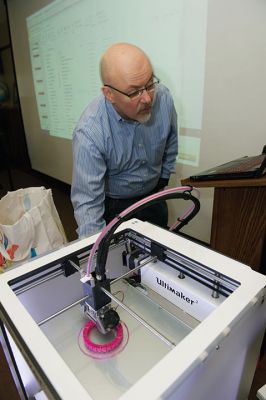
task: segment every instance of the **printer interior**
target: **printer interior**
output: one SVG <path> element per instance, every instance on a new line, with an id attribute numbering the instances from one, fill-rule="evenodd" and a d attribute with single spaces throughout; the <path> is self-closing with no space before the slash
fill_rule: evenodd
<path id="1" fill-rule="evenodd" d="M 84 310 L 86 300 L 80 301 L 85 297 L 80 278 L 86 267 L 90 248 L 74 253 L 35 270 L 30 276 L 24 275 L 10 282 L 10 286 L 23 305 L 61 356 L 92 396 L 101 398 L 101 385 L 97 385 L 96 394 L 89 380 L 98 379 L 107 385 L 111 383 L 109 374 L 115 374 L 120 386 L 122 380 L 125 387 L 131 386 L 196 327 L 214 310 L 239 286 L 238 282 L 178 252 L 135 231 L 127 229 L 115 235 L 110 245 L 106 268 L 106 273 L 111 283 L 112 305 L 117 311 L 128 331 L 127 343 L 122 352 L 110 358 L 102 358 L 101 368 L 92 368 L 95 364 L 95 358 L 87 357 L 85 365 L 82 347 L 80 333 L 86 321 Z M 115 392 L 110 387 L 109 394 Z M 91 378 L 87 379 L 86 370 Z"/>

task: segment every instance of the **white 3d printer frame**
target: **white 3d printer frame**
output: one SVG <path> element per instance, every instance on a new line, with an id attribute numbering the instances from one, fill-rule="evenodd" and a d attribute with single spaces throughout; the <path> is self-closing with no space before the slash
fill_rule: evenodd
<path id="1" fill-rule="evenodd" d="M 127 230 L 132 231 L 151 242 L 158 243 L 171 252 L 175 252 L 205 267 L 219 276 L 221 275 L 237 283 L 235 290 L 219 304 L 183 338 L 177 345 L 164 352 L 131 386 L 116 391 L 115 396 L 110 390 L 110 382 L 108 383 L 106 397 L 110 391 L 110 398 L 122 400 L 139 399 L 156 399 L 205 400 L 213 397 L 217 400 L 243 399 L 247 398 L 254 374 L 264 331 L 266 324 L 266 277 L 254 271 L 249 267 L 198 244 L 151 224 L 133 219 L 122 224 L 118 230 L 120 232 Z M 69 400 L 75 398 L 81 400 L 97 399 L 102 397 L 92 394 L 82 383 L 74 369 L 65 361 L 49 336 L 38 324 L 13 289 L 17 280 L 28 279 L 38 271 L 43 271 L 55 262 L 59 263 L 69 255 L 81 253 L 92 246 L 97 237 L 95 236 L 74 242 L 58 250 L 33 260 L 3 274 L 0 278 L 0 317 L 5 327 L 13 339 L 48 398 Z M 67 295 L 53 288 L 53 292 L 59 308 L 63 306 L 61 298 Z M 94 378 L 88 386 L 98 385 L 104 387 L 105 383 L 104 379 L 98 384 L 92 372 L 87 379 Z M 105 360 L 94 360 L 90 367 L 95 369 L 104 364 Z M 143 338 L 143 348 L 139 347 L 135 349 L 135 353 L 145 353 L 147 344 Z M 141 368 L 140 363 L 133 366 L 135 370 Z M 73 283 L 73 292 L 77 284 Z M 84 364 L 88 360 L 84 355 Z M 128 364 L 132 363 L 132 359 L 128 359 Z M 144 357 L 152 356 L 147 353 Z M 162 315 L 158 312 L 158 319 Z M 53 285 L 52 281 L 46 284 Z"/>

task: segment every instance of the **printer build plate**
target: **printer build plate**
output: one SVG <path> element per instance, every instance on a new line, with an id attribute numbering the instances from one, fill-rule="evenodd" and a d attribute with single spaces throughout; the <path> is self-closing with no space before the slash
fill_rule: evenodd
<path id="1" fill-rule="evenodd" d="M 110 358 L 96 359 L 86 353 L 82 338 L 82 329 L 87 322 L 79 305 L 66 311 L 42 325 L 41 329 L 76 377 L 93 399 L 99 399 L 107 398 L 111 400 L 117 399 L 144 375 L 168 353 L 173 348 L 151 332 L 119 306 L 117 310 L 123 323 L 127 326 L 129 334 L 128 342 L 123 350 Z M 123 304 L 129 307 L 159 332 L 175 344 L 179 343 L 193 328 L 177 318 L 149 299 L 143 290 L 133 287 L 124 280 L 120 280 L 112 286 L 112 293 L 116 293 L 119 300 L 123 295 Z"/>

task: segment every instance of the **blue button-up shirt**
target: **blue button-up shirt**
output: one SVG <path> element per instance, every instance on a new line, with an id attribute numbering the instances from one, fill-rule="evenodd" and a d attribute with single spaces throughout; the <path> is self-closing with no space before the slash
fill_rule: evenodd
<path id="1" fill-rule="evenodd" d="M 103 218 L 105 195 L 115 198 L 130 198 L 144 195 L 154 189 L 160 178 L 169 179 L 171 173 L 175 172 L 177 149 L 177 117 L 172 98 L 167 88 L 160 84 L 156 89 L 152 109 L 152 114 L 150 120 L 144 124 L 123 119 L 103 95 L 94 100 L 84 111 L 74 131 L 73 140 L 73 159 L 74 163 L 71 196 L 78 228 L 79 237 L 95 233 L 105 228 L 105 222 Z"/>

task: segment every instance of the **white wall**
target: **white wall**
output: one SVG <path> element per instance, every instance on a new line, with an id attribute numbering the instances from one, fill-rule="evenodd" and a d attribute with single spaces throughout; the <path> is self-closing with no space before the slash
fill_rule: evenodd
<path id="1" fill-rule="evenodd" d="M 200 168 L 194 168 L 182 166 L 177 166 L 177 175 L 172 179 L 173 184 L 180 184 L 180 177 L 184 178 L 189 176 L 196 171 L 203 170 L 241 156 L 259 154 L 266 143 L 266 0 L 209 0 L 205 80 L 202 137 L 201 145 Z M 213 189 L 201 189 L 201 211 L 182 231 L 190 234 L 204 241 L 209 241 L 211 225 Z M 171 204 L 171 217 L 182 209 L 176 201 L 175 207 Z"/>

